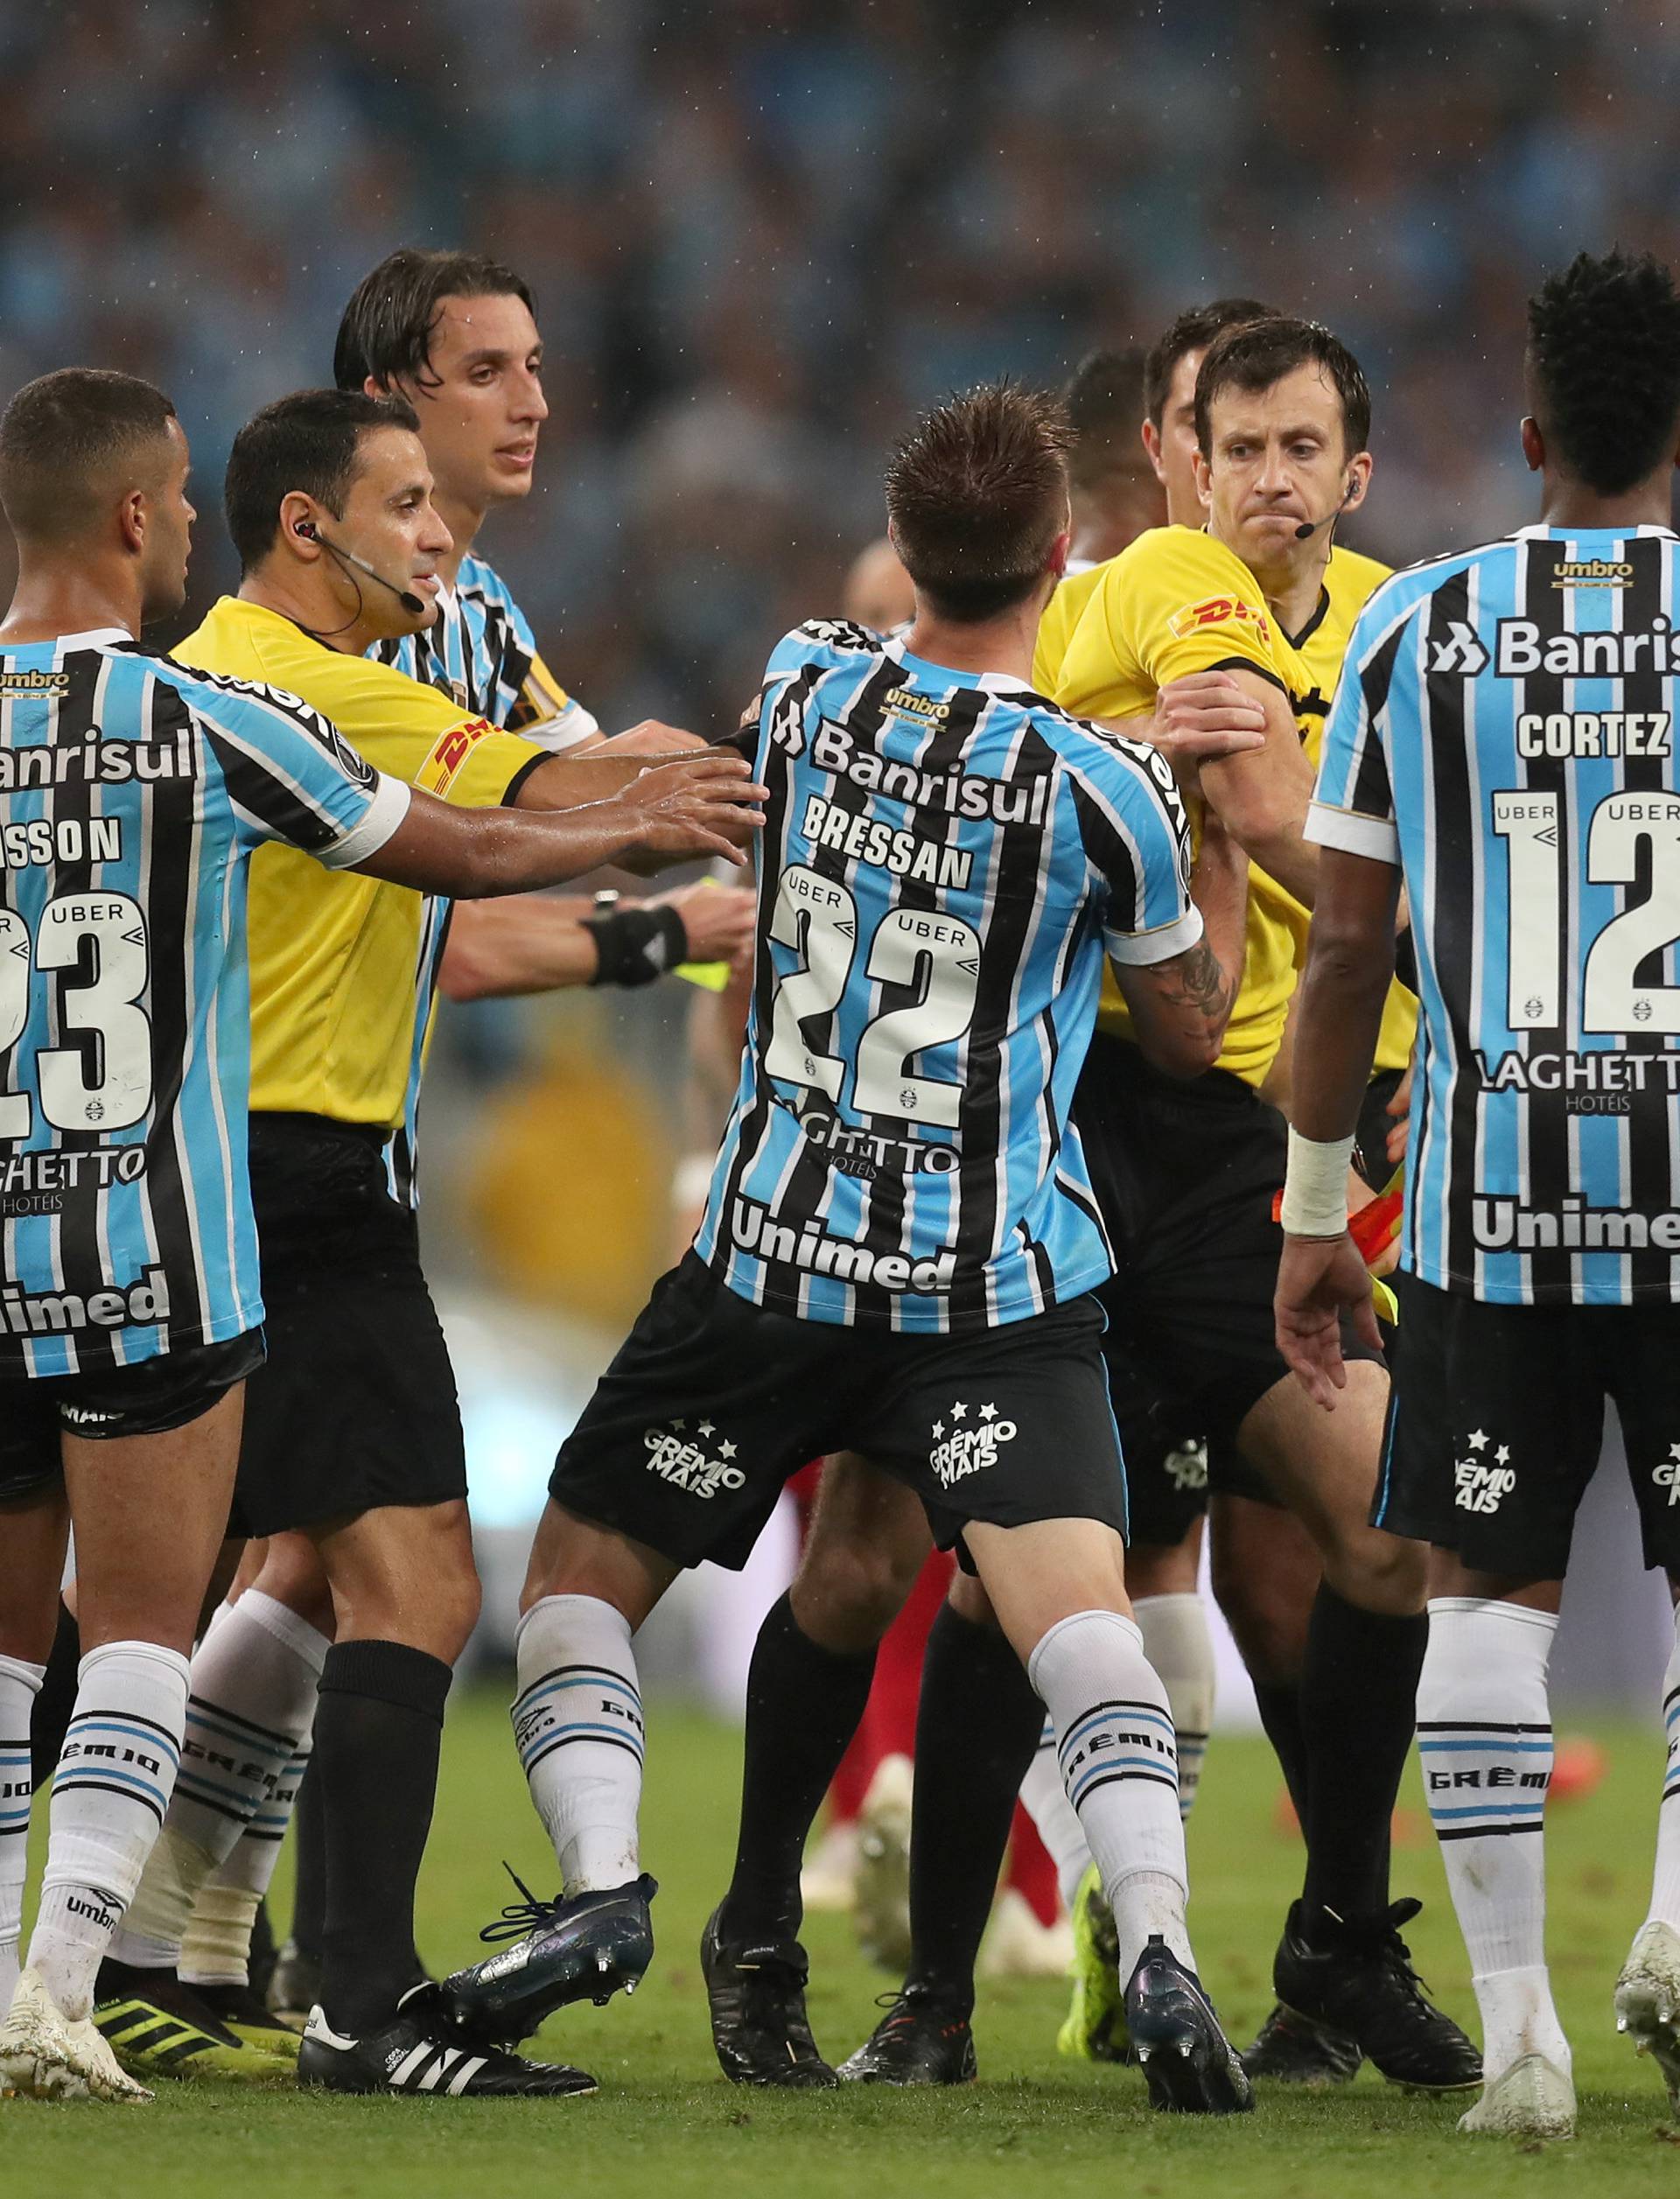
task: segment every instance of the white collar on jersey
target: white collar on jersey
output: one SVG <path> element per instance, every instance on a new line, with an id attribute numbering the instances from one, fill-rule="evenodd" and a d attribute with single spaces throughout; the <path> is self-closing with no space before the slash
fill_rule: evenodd
<path id="1" fill-rule="evenodd" d="M 882 644 L 883 653 L 899 663 L 927 667 L 930 669 L 952 675 L 964 685 L 998 695 L 1018 695 L 1029 690 L 1029 683 L 1018 675 L 998 672 L 972 673 L 957 671 L 956 668 L 934 665 L 931 661 L 914 655 L 904 647 L 901 637 L 897 634 L 886 638 Z"/>

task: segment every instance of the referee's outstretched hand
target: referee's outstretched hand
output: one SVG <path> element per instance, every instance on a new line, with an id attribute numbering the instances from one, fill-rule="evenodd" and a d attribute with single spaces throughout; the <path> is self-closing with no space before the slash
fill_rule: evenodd
<path id="1" fill-rule="evenodd" d="M 1274 1304 L 1276 1342 L 1281 1354 L 1315 1403 L 1332 1411 L 1347 1380 L 1340 1330 L 1342 1315 L 1348 1314 L 1360 1338 L 1379 1352 L 1382 1345 L 1372 1300 L 1370 1273 L 1350 1234 L 1336 1238 L 1285 1237 Z"/>
<path id="2" fill-rule="evenodd" d="M 770 790 L 752 779 L 748 766 L 735 753 L 713 749 L 703 749 L 640 772 L 618 799 L 640 823 L 640 851 L 619 860 L 632 871 L 693 858 L 720 855 L 737 866 L 763 823 L 761 805 Z"/>

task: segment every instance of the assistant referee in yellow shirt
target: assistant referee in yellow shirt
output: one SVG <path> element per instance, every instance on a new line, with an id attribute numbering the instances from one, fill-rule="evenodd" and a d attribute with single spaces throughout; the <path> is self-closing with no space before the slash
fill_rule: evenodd
<path id="1" fill-rule="evenodd" d="M 445 1344 L 419 1262 L 415 1209 L 388 1181 L 387 1147 L 402 1116 L 434 958 L 426 949 L 437 906 L 418 894 L 352 879 L 346 893 L 318 892 L 303 864 L 253 865 L 248 921 L 252 996 L 251 1164 L 268 1311 L 270 1362 L 248 1398 L 235 1527 L 256 1537 L 303 1530 L 331 1582 L 332 1610 L 313 1614 L 337 1638 L 326 1656 L 314 1737 L 327 1852 L 324 1980 L 299 2059 L 300 2078 L 344 2090 L 486 2090 L 484 2066 L 442 2068 L 447 2043 L 428 2009 L 412 1939 L 413 1891 L 430 1819 L 444 1696 L 478 1611 L 458 1403 Z M 619 792 L 651 759 L 555 756 L 363 654 L 374 642 L 421 628 L 436 614 L 436 562 L 449 549 L 413 410 L 404 400 L 315 390 L 268 406 L 236 438 L 226 477 L 227 515 L 244 577 L 175 652 L 183 663 L 289 690 L 319 709 L 377 767 L 457 803 L 566 808 Z M 298 1610 L 295 1585 L 265 1572 L 256 1586 Z"/>

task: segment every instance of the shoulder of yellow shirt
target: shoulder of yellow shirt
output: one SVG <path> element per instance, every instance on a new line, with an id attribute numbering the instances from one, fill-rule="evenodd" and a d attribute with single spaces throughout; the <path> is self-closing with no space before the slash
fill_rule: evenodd
<path id="1" fill-rule="evenodd" d="M 1333 551 L 1326 576 L 1334 606 L 1347 610 L 1350 620 L 1382 583 L 1391 577 L 1394 570 L 1380 561 L 1337 544 Z"/>
<path id="2" fill-rule="evenodd" d="M 172 653 L 181 664 L 223 676 L 253 679 L 293 695 L 328 719 L 375 767 L 466 806 L 493 806 L 502 801 L 525 771 L 547 759 L 547 751 L 464 711 L 452 697 L 372 658 L 335 651 L 279 613 L 242 599 L 224 597 Z"/>

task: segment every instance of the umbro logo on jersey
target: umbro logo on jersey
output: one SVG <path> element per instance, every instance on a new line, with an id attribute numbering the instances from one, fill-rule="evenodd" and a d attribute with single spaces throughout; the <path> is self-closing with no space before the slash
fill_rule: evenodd
<path id="1" fill-rule="evenodd" d="M 958 1398 L 952 1404 L 948 1419 L 936 1419 L 932 1427 L 933 1444 L 929 1453 L 929 1467 L 943 1488 L 949 1488 L 956 1482 L 996 1464 L 1000 1446 L 1013 1440 L 1018 1432 L 1016 1422 L 998 1417 L 995 1404 L 988 1401 L 976 1408 L 971 1419 L 970 1404 Z"/>
<path id="2" fill-rule="evenodd" d="M 1455 1460 L 1455 1506 L 1471 1512 L 1486 1515 L 1495 1514 L 1503 1500 L 1514 1488 L 1516 1475 L 1508 1463 L 1511 1450 L 1502 1443 L 1490 1450 L 1491 1439 L 1484 1430 L 1471 1431 L 1466 1441 L 1470 1455 Z"/>
<path id="3" fill-rule="evenodd" d="M 1470 678 L 1482 672 L 1490 662 L 1489 654 L 1473 626 L 1463 620 L 1449 620 L 1446 637 L 1431 641 L 1428 648 L 1428 669 L 1431 674 L 1459 675 Z"/>
<path id="4" fill-rule="evenodd" d="M 700 1439 L 710 1441 L 718 1432 L 711 1420 L 701 1419 L 691 1439 L 683 1418 L 672 1421 L 669 1429 L 651 1426 L 643 1432 L 649 1471 L 672 1485 L 708 1501 L 722 1489 L 734 1492 L 746 1485 L 745 1472 L 732 1463 L 738 1447 L 727 1439 L 715 1442 L 716 1456 L 708 1457 Z"/>

